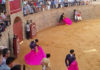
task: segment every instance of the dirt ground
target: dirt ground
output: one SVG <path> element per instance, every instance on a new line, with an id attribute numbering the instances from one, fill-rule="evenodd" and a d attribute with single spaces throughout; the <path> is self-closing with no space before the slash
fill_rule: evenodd
<path id="1" fill-rule="evenodd" d="M 79 68 L 79 70 L 100 70 L 100 19 L 96 19 L 92 20 L 88 20 L 82 21 L 78 23 L 74 23 L 70 26 L 66 25 L 57 26 L 43 30 L 37 33 L 36 37 L 34 37 L 39 39 L 39 46 L 40 44 L 46 53 L 50 53 L 51 55 L 50 61 L 51 61 L 52 70 L 66 70 L 65 62 L 65 58 L 66 54 L 68 54 L 70 49 L 75 49 L 76 56 Z M 23 44 L 20 47 L 20 52 L 19 56 L 17 60 L 17 62 L 22 64 L 26 63 L 24 61 L 24 56 L 30 51 L 29 44 L 31 40 L 24 40 Z M 34 70 L 36 69 L 31 69 Z"/>

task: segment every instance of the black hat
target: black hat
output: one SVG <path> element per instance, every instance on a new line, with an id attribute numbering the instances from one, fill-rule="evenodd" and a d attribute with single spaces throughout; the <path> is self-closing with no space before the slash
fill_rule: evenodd
<path id="1" fill-rule="evenodd" d="M 70 52 L 71 54 L 74 53 L 74 49 L 71 49 Z"/>

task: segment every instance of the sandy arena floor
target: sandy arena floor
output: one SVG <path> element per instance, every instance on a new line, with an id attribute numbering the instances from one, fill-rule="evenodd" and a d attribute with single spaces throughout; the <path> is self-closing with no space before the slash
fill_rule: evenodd
<path id="1" fill-rule="evenodd" d="M 39 39 L 39 43 L 42 47 L 46 53 L 51 53 L 51 57 L 50 61 L 51 59 L 52 70 L 66 70 L 65 62 L 65 58 L 66 54 L 68 54 L 70 49 L 75 49 L 75 51 L 79 67 L 79 70 L 100 70 L 100 19 L 96 19 L 94 20 L 88 20 L 77 23 L 73 23 L 71 26 L 65 25 L 57 26 L 43 30 L 37 33 L 37 35 L 38 36 L 34 37 Z M 17 62 L 22 64 L 25 63 L 24 60 L 25 53 L 26 54 L 30 51 L 29 44 L 31 40 L 25 40 L 23 44 L 21 45 L 21 49 L 18 60 L 17 61 Z M 36 69 L 31 69 L 34 70 Z"/>

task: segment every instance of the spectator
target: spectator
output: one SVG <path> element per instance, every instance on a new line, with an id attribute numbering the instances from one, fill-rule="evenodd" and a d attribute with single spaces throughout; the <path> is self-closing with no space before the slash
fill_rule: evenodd
<path id="1" fill-rule="evenodd" d="M 80 0 L 76 0 L 76 5 L 80 5 Z"/>
<path id="2" fill-rule="evenodd" d="M 26 16 L 29 14 L 28 6 L 27 8 L 28 1 L 24 1 L 23 4 L 24 2 L 23 12 L 25 17 Z"/>
<path id="3" fill-rule="evenodd" d="M 51 8 L 51 1 L 49 0 L 47 2 L 47 7 L 49 11 Z"/>
<path id="4" fill-rule="evenodd" d="M 69 4 L 69 6 L 73 6 L 75 1 L 73 0 L 68 0 Z"/>
<path id="5" fill-rule="evenodd" d="M 60 5 L 61 8 L 64 7 L 64 0 L 61 0 Z"/>
<path id="6" fill-rule="evenodd" d="M 42 11 L 45 11 L 46 9 L 46 2 L 44 1 L 43 0 L 42 9 L 43 7 Z"/>
<path id="7" fill-rule="evenodd" d="M 0 24 L 2 28 L 2 32 L 4 32 L 6 27 L 5 23 L 4 22 Z"/>
<path id="8" fill-rule="evenodd" d="M 5 21 L 6 26 L 8 26 L 8 22 L 9 18 L 8 20 L 7 15 L 5 11 L 2 16 L 4 23 Z"/>
<path id="9" fill-rule="evenodd" d="M 0 15 L 0 23 L 4 23 L 3 20 L 2 15 L 1 17 L 1 12 Z"/>
<path id="10" fill-rule="evenodd" d="M 75 9 L 74 12 L 74 21 L 76 22 L 82 20 L 81 13 L 82 12 L 80 12 Z"/>
<path id="11" fill-rule="evenodd" d="M 5 24 L 1 15 L 1 12 L 0 15 L 0 23 L 2 30 L 2 32 L 5 31 L 6 24 Z"/>
<path id="12" fill-rule="evenodd" d="M 12 70 L 21 70 L 21 65 L 15 65 L 15 66 L 10 69 Z"/>
<path id="13" fill-rule="evenodd" d="M 32 24 L 32 20 L 30 20 L 30 24 Z"/>
<path id="14" fill-rule="evenodd" d="M 2 12 L 2 4 L 1 6 L 2 0 L 0 0 L 0 12 Z"/>
<path id="15" fill-rule="evenodd" d="M 6 11 L 6 5 L 5 7 L 6 0 L 2 0 L 1 4 L 1 8 L 2 12 L 5 11 Z"/>
<path id="16" fill-rule="evenodd" d="M 67 7 L 68 5 L 68 0 L 64 0 L 64 7 Z"/>
<path id="17" fill-rule="evenodd" d="M 7 64 L 6 63 L 7 58 L 10 56 L 10 50 L 8 48 L 4 48 L 6 49 L 3 49 L 3 64 Z"/>
<path id="18" fill-rule="evenodd" d="M 26 38 L 29 39 L 30 39 L 30 24 L 28 20 L 27 19 L 26 29 L 25 27 L 26 31 Z"/>
<path id="19" fill-rule="evenodd" d="M 42 70 L 51 70 L 50 64 L 50 60 L 49 57 L 50 59 L 50 54 L 48 54 L 50 53 L 46 54 L 46 58 L 43 58 L 41 62 L 42 68 L 43 66 Z"/>
<path id="20" fill-rule="evenodd" d="M 32 7 L 33 13 L 37 12 L 35 10 L 34 2 L 31 1 L 30 3 L 31 9 Z"/>
<path id="21" fill-rule="evenodd" d="M 74 9 L 73 16 L 74 21 L 76 22 L 77 21 L 75 17 L 76 11 L 76 9 Z"/>
<path id="22" fill-rule="evenodd" d="M 52 8 L 60 8 L 70 6 L 78 5 L 82 5 L 83 3 L 83 5 L 87 5 L 89 1 L 87 0 L 86 1 L 82 0 L 37 0 L 39 1 L 35 0 L 30 0 L 26 1 L 26 0 L 22 3 L 24 4 L 23 7 L 23 12 L 24 16 L 29 15 L 27 14 L 32 14 L 40 11 L 44 11 L 45 9 L 45 8 L 49 10 Z M 85 4 L 85 3 L 86 3 L 87 4 Z"/>
<path id="23" fill-rule="evenodd" d="M 55 8 L 58 8 L 58 0 L 54 0 L 54 4 Z"/>
<path id="24" fill-rule="evenodd" d="M 51 8 L 54 8 L 54 0 L 51 0 Z"/>
<path id="25" fill-rule="evenodd" d="M 78 21 L 81 21 L 82 20 L 81 13 L 82 12 L 78 11 L 78 16 L 77 14 L 78 18 Z"/>
<path id="26" fill-rule="evenodd" d="M 0 24 L 0 34 L 2 31 L 2 26 Z"/>
<path id="27" fill-rule="evenodd" d="M 81 0 L 81 5 L 85 5 L 85 4 L 84 0 Z"/>
<path id="28" fill-rule="evenodd" d="M 27 7 L 29 14 L 33 14 L 33 9 L 31 7 L 29 1 L 27 4 Z"/>
<path id="29" fill-rule="evenodd" d="M 39 5 L 40 3 L 40 11 L 43 11 L 43 1 L 40 1 Z"/>
<path id="30" fill-rule="evenodd" d="M 8 57 L 6 61 L 6 64 L 1 65 L 0 70 L 12 70 L 10 69 L 14 66 L 14 62 L 15 58 L 13 57 Z"/>
<path id="31" fill-rule="evenodd" d="M 28 12 L 26 4 L 24 4 L 23 11 L 24 16 L 27 16 L 28 15 L 27 11 Z"/>
<path id="32" fill-rule="evenodd" d="M 35 13 L 39 12 L 37 10 L 37 2 L 33 2 L 35 9 Z"/>
<path id="33" fill-rule="evenodd" d="M 61 8 L 61 0 L 58 0 L 58 8 Z"/>

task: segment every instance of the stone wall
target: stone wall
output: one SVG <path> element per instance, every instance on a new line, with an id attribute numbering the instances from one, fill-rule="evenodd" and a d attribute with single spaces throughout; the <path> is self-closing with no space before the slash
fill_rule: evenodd
<path id="1" fill-rule="evenodd" d="M 0 48 L 8 47 L 8 43 L 9 45 L 8 41 L 8 37 L 11 38 L 9 37 L 10 33 L 13 33 L 11 31 L 13 30 L 11 28 L 13 27 L 10 26 L 6 28 L 5 32 L 2 32 L 2 36 L 0 40 Z"/>
<path id="2" fill-rule="evenodd" d="M 100 4 L 100 0 L 92 0 L 92 4 Z"/>
<path id="3" fill-rule="evenodd" d="M 76 9 L 80 11 L 81 11 L 81 12 L 83 19 L 83 20 L 90 19 L 100 18 L 100 5 L 90 5 L 88 6 L 81 6 L 69 7 L 57 9 L 54 9 L 47 11 L 42 12 L 27 16 L 28 17 L 24 17 L 25 20 L 31 20 L 29 19 L 34 20 L 32 21 L 36 23 L 36 24 L 37 31 L 39 31 L 46 28 L 53 26 L 55 26 L 57 23 L 61 14 L 64 12 L 66 17 L 68 17 L 72 19 L 73 17 L 73 10 Z"/>
<path id="4" fill-rule="evenodd" d="M 0 39 L 0 46 L 7 46 L 8 44 L 8 32 L 10 34 L 10 38 L 12 41 L 13 37 L 13 27 L 14 21 L 16 17 L 20 17 L 22 19 L 23 25 L 23 34 L 24 36 L 23 36 L 25 40 L 25 35 L 24 27 L 27 20 L 31 20 L 36 23 L 37 32 L 38 31 L 45 29 L 49 27 L 55 26 L 57 23 L 61 14 L 64 12 L 66 17 L 68 17 L 72 19 L 73 17 L 73 10 L 76 9 L 80 11 L 81 11 L 81 12 L 83 19 L 84 20 L 91 19 L 95 19 L 100 18 L 100 5 L 90 5 L 88 6 L 79 6 L 69 7 L 57 9 L 47 10 L 49 11 L 40 12 L 35 14 L 29 15 L 25 17 L 23 16 L 22 11 L 11 15 L 11 26 L 8 27 L 6 32 L 4 33 L 3 34 L 2 39 Z"/>
<path id="5" fill-rule="evenodd" d="M 12 47 L 13 43 L 13 27 L 14 21 L 16 17 L 20 17 L 22 20 L 23 23 L 23 17 L 22 12 L 18 12 L 18 13 L 13 14 L 9 17 L 11 17 L 11 25 L 6 28 L 5 32 L 2 33 L 2 38 L 0 40 L 0 48 L 4 48 L 7 47 L 12 48 L 13 46 Z M 9 46 L 8 37 L 10 40 L 10 45 L 12 46 Z M 23 30 L 24 30 L 24 29 L 23 28 Z M 9 34 L 9 35 L 8 36 L 8 34 Z"/>

